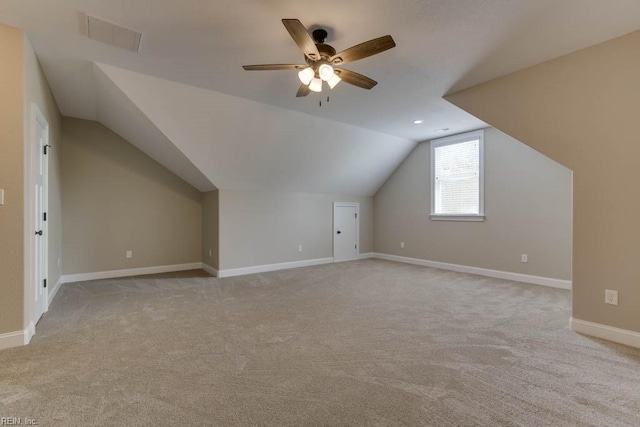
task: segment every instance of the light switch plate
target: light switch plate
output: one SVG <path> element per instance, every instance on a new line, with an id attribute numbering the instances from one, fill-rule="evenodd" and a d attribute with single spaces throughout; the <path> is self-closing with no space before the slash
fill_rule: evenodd
<path id="1" fill-rule="evenodd" d="M 4 205 L 4 190 L 2 189 L 0 189 L 0 205 Z"/>

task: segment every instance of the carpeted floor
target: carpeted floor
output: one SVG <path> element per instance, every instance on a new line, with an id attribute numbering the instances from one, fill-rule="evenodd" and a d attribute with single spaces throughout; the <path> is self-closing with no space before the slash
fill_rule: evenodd
<path id="1" fill-rule="evenodd" d="M 446 426 L 488 425 L 561 426 L 567 425 L 640 426 L 640 350 L 585 337 L 569 331 L 570 292 L 379 260 L 366 260 L 216 280 L 199 271 L 67 284 L 59 293 L 29 346 L 0 351 L 0 417 L 30 417 L 41 425 L 99 425 L 132 426 L 193 425 L 352 426 L 423 425 Z"/>

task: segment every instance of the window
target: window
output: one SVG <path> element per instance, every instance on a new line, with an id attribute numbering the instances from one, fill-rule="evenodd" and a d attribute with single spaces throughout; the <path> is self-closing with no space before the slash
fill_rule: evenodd
<path id="1" fill-rule="evenodd" d="M 431 220 L 484 221 L 483 190 L 484 182 L 483 149 L 484 131 L 481 130 L 439 139 L 431 141 Z"/>

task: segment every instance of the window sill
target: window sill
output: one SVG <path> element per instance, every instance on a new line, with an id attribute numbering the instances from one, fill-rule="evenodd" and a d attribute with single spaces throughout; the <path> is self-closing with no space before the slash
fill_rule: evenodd
<path id="1" fill-rule="evenodd" d="M 483 222 L 485 219 L 485 215 L 437 215 L 431 214 L 430 217 L 431 220 L 442 221 L 460 221 L 479 222 Z"/>

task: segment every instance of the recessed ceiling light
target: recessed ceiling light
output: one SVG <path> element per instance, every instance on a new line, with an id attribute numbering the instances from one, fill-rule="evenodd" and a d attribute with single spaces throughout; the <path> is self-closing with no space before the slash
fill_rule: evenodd
<path id="1" fill-rule="evenodd" d="M 451 129 L 447 128 L 442 128 L 440 129 L 434 130 L 435 133 L 440 133 L 445 132 Z"/>
<path id="2" fill-rule="evenodd" d="M 422 124 L 423 122 L 423 120 L 421 120 L 417 119 L 419 120 L 415 120 L 414 119 L 413 124 Z"/>

